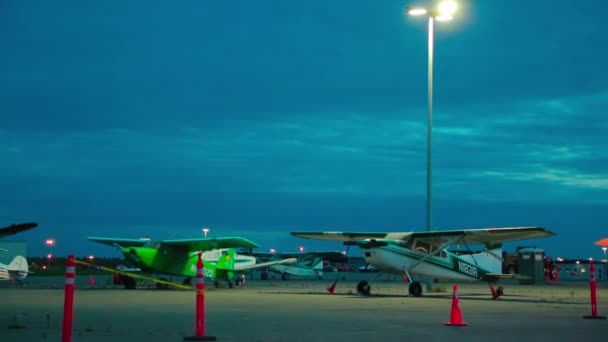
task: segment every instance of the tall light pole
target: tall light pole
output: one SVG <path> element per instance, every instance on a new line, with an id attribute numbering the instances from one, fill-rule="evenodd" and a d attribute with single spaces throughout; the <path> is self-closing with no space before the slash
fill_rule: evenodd
<path id="1" fill-rule="evenodd" d="M 433 74 L 434 40 L 434 21 L 451 21 L 458 7 L 457 3 L 452 0 L 445 0 L 440 2 L 436 9 L 428 10 L 422 7 L 406 7 L 407 13 L 413 16 L 428 16 L 428 108 L 427 146 L 427 208 L 426 215 L 427 231 L 432 231 L 432 125 L 433 103 Z"/>
<path id="2" fill-rule="evenodd" d="M 202 230 L 204 234 L 204 238 L 207 238 L 207 235 L 210 229 L 208 228 L 203 228 Z"/>

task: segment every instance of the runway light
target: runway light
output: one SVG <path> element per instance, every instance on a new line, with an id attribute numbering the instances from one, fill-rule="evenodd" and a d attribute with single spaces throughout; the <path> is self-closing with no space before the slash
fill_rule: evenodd
<path id="1" fill-rule="evenodd" d="M 94 260 L 94 256 L 93 255 L 89 255 L 87 258 L 90 260 Z"/>
<path id="2" fill-rule="evenodd" d="M 304 247 L 300 246 L 299 248 L 299 252 L 304 252 Z"/>
<path id="3" fill-rule="evenodd" d="M 49 238 L 45 240 L 45 245 L 50 246 L 54 246 L 55 242 L 55 239 L 51 238 Z"/>
<path id="4" fill-rule="evenodd" d="M 54 256 L 51 254 L 47 254 L 46 258 L 47 256 L 47 259 L 50 259 Z"/>

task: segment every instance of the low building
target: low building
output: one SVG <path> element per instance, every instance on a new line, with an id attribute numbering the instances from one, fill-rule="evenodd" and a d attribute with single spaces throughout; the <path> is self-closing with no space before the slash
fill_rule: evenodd
<path id="1" fill-rule="evenodd" d="M 560 280 L 590 280 L 590 259 L 571 259 L 557 258 L 556 263 Z M 600 260 L 595 260 L 594 262 L 596 270 L 596 280 L 601 281 L 608 280 L 608 259 L 604 259 Z"/>

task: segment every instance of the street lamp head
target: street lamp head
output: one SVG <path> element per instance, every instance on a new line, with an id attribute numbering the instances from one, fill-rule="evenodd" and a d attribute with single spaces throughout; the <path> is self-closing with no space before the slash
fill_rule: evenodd
<path id="1" fill-rule="evenodd" d="M 453 17 L 458 8 L 458 7 L 457 3 L 453 0 L 443 0 L 438 6 L 438 12 L 437 19 L 439 20 L 440 17 Z"/>
<path id="2" fill-rule="evenodd" d="M 407 15 L 416 16 L 428 16 L 438 21 L 451 21 L 458 8 L 458 4 L 453 0 L 444 0 L 434 9 L 429 11 L 425 8 L 421 7 L 406 7 Z"/>
<path id="3" fill-rule="evenodd" d="M 425 15 L 429 12 L 424 8 L 416 7 L 407 7 L 406 9 L 408 14 L 414 16 L 420 16 Z"/>

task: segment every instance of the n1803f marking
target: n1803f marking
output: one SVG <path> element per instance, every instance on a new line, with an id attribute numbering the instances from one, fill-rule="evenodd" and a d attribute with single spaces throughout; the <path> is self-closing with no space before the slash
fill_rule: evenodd
<path id="1" fill-rule="evenodd" d="M 478 271 L 477 267 L 467 264 L 461 261 L 458 261 L 459 271 L 473 277 L 477 278 L 478 276 Z"/>

